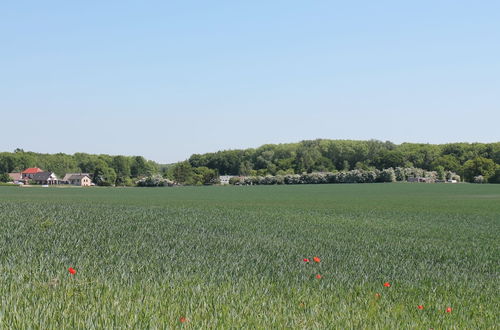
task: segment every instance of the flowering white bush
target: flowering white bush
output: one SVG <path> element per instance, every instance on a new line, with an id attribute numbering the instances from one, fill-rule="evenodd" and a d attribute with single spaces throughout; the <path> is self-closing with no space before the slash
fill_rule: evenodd
<path id="1" fill-rule="evenodd" d="M 485 182 L 485 178 L 481 175 L 477 175 L 479 176 L 475 176 L 473 179 L 473 182 L 476 183 L 477 183 L 481 184 Z"/>
<path id="2" fill-rule="evenodd" d="M 138 184 L 136 185 L 143 187 L 150 187 L 167 186 L 171 186 L 175 183 L 165 178 L 164 178 L 160 175 L 156 174 L 148 177 L 143 178 L 135 183 Z"/>
<path id="3" fill-rule="evenodd" d="M 299 174 L 294 174 L 278 175 L 274 176 L 268 175 L 264 177 L 260 176 L 254 176 L 242 177 L 231 182 L 232 184 L 259 185 L 290 184 L 315 184 L 338 183 L 363 183 L 386 182 L 405 181 L 409 178 L 427 178 L 434 182 L 437 177 L 437 172 L 433 171 L 427 171 L 417 168 L 403 168 L 399 167 L 395 169 L 391 168 L 380 170 L 365 170 L 357 169 L 349 171 L 335 172 L 318 172 Z M 452 172 L 448 172 L 446 175 L 453 179 L 460 180 L 459 176 Z"/>

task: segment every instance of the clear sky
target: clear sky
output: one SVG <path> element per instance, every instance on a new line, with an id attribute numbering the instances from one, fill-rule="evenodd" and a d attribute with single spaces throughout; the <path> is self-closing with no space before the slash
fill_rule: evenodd
<path id="1" fill-rule="evenodd" d="M 191 154 L 318 138 L 390 140 L 394 142 L 500 142 L 500 1 L 426 1 L 323 1 L 317 0 L 259 1 L 146 1 L 34 1 L 0 2 L 0 151 L 13 151 L 16 147 L 38 152 L 79 152 L 139 155 L 161 162 L 172 162 L 187 159 Z"/>

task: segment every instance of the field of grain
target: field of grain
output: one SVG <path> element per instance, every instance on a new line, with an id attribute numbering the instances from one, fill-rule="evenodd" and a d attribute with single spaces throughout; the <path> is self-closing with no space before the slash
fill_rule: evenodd
<path id="1" fill-rule="evenodd" d="M 167 327 L 206 328 L 224 327 L 269 328 L 289 327 L 296 328 L 326 327 L 335 328 L 493 328 L 500 323 L 500 185 L 394 184 L 148 188 L 32 188 L 0 187 L 0 328 L 81 328 L 106 327 L 163 328 Z M 76 270 L 75 275 L 68 272 L 69 266 Z M 320 257 L 319 264 L 312 257 Z"/>

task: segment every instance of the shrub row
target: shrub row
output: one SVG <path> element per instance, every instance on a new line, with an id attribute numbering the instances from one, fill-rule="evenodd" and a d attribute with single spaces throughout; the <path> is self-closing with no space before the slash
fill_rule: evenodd
<path id="1" fill-rule="evenodd" d="M 316 184 L 339 183 L 364 183 L 387 182 L 405 181 L 412 177 L 430 178 L 432 182 L 438 178 L 438 174 L 434 171 L 427 171 L 415 168 L 390 168 L 382 170 L 372 169 L 374 170 L 355 170 L 339 172 L 319 172 L 303 174 L 272 175 L 260 176 L 234 177 L 230 179 L 230 184 L 253 185 L 295 184 Z M 460 177 L 453 172 L 445 173 L 446 179 L 451 179 L 460 180 Z"/>
<path id="2" fill-rule="evenodd" d="M 144 187 L 153 187 L 166 186 L 170 186 L 174 185 L 174 183 L 168 179 L 164 178 L 160 175 L 151 175 L 153 176 L 146 177 L 141 179 L 136 182 L 137 186 Z"/>

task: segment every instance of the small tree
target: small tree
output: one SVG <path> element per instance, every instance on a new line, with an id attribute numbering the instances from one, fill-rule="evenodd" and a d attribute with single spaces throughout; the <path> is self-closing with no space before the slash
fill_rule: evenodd
<path id="1" fill-rule="evenodd" d="M 193 168 L 194 176 L 196 178 L 196 182 L 192 182 L 195 184 L 204 184 L 206 185 L 219 183 L 220 181 L 219 176 L 216 169 L 210 169 L 206 167 L 195 167 L 197 168 Z"/>
<path id="2" fill-rule="evenodd" d="M 492 183 L 500 183 L 500 165 L 497 165 L 496 168 L 495 173 L 489 178 L 489 182 Z"/>
<path id="3" fill-rule="evenodd" d="M 379 177 L 377 181 L 382 182 L 394 182 L 396 181 L 396 177 L 394 169 L 390 168 L 389 169 L 385 169 L 380 172 Z"/>
<path id="4" fill-rule="evenodd" d="M 0 182 L 4 183 L 9 182 L 11 181 L 10 177 L 7 173 L 4 173 L 0 174 Z"/>
<path id="5" fill-rule="evenodd" d="M 116 173 L 113 168 L 107 167 L 102 167 L 98 166 L 100 167 L 96 167 L 93 178 L 95 184 L 101 186 L 110 186 L 115 184 L 116 180 Z"/>
<path id="6" fill-rule="evenodd" d="M 464 163 L 464 173 L 466 181 L 472 182 L 475 176 L 483 176 L 487 180 L 491 176 L 495 174 L 496 165 L 493 160 L 487 158 L 481 157 L 477 157 Z"/>
<path id="7" fill-rule="evenodd" d="M 172 178 L 177 182 L 183 184 L 192 184 L 193 178 L 193 169 L 191 165 L 188 161 L 183 161 L 185 162 L 181 162 L 174 165 L 171 170 L 172 174 Z"/>
<path id="8" fill-rule="evenodd" d="M 443 166 L 437 166 L 436 168 L 437 176 L 439 180 L 445 180 L 445 171 Z"/>
<path id="9" fill-rule="evenodd" d="M 229 180 L 229 184 L 234 185 L 238 185 L 242 183 L 242 179 L 241 181 L 240 177 L 231 177 Z"/>

